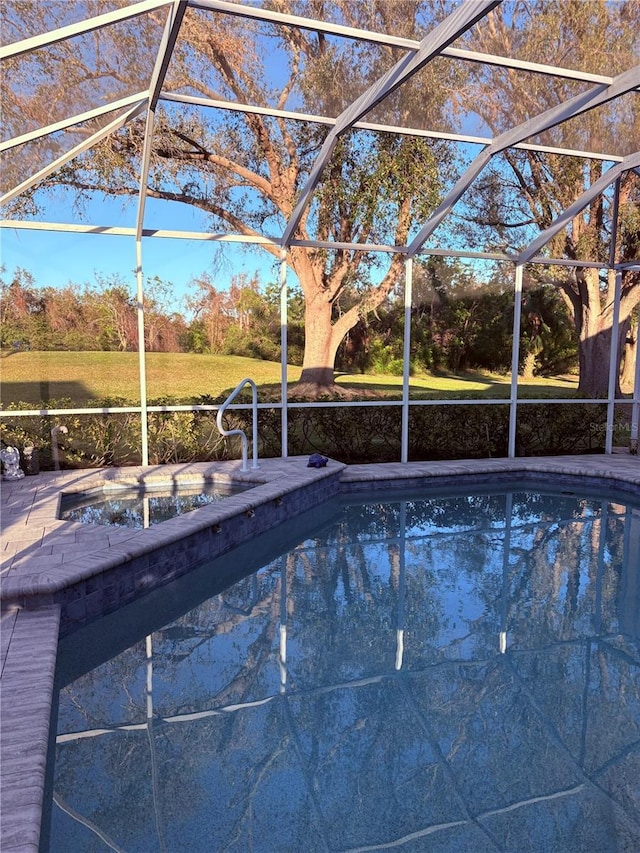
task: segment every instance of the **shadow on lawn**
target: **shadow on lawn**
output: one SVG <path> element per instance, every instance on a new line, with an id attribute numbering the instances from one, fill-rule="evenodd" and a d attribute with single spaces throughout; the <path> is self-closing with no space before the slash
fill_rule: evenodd
<path id="1" fill-rule="evenodd" d="M 4 408 L 12 403 L 28 403 L 33 404 L 34 408 L 43 408 L 50 401 L 56 401 L 70 399 L 73 406 L 80 406 L 92 398 L 92 393 L 88 386 L 81 382 L 75 381 L 60 381 L 38 380 L 39 381 L 3 382 L 1 389 L 1 403 Z"/>
<path id="2" fill-rule="evenodd" d="M 470 373 L 461 374 L 434 373 L 431 388 L 428 376 L 410 377 L 410 398 L 414 400 L 425 399 L 459 400 L 485 398 L 504 400 L 510 397 L 510 380 L 508 376 L 499 381 L 480 373 Z M 561 378 L 564 386 L 558 382 L 551 384 L 542 378 L 538 380 L 519 380 L 518 398 L 539 399 L 570 398 L 575 396 L 577 391 L 577 380 Z M 354 379 L 352 374 L 336 373 L 336 380 L 341 388 L 348 388 L 356 392 L 360 391 L 368 397 L 376 394 L 389 399 L 400 399 L 402 394 L 400 379 L 395 383 L 383 380 L 378 382 L 372 376 L 370 381 L 361 381 Z M 457 386 L 450 388 L 443 387 L 448 383 Z"/>

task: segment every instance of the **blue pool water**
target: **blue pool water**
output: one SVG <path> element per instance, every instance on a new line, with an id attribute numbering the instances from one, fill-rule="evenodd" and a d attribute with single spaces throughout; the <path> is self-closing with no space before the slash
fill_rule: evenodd
<path id="1" fill-rule="evenodd" d="M 640 509 L 625 499 L 519 490 L 441 496 L 403 495 L 328 505 L 315 529 L 289 528 L 198 570 L 149 601 L 64 640 L 59 654 L 60 693 L 48 848 L 52 851 L 263 851 L 267 853 L 334 851 L 565 853 L 640 850 Z"/>

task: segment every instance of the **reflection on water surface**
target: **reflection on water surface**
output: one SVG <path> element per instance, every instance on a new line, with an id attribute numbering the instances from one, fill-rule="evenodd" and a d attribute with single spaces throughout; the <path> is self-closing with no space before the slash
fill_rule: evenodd
<path id="1" fill-rule="evenodd" d="M 182 486 L 148 489 L 121 489 L 108 492 L 75 493 L 63 494 L 59 515 L 61 519 L 86 523 L 142 529 L 162 522 L 247 490 L 253 486 L 236 483 L 213 483 L 202 486 Z"/>
<path id="2" fill-rule="evenodd" d="M 336 511 L 335 520 L 278 558 L 68 684 L 61 690 L 51 826 L 50 850 L 205 851 L 466 851 L 611 851 L 640 849 L 640 509 L 609 500 L 519 491 L 348 505 Z"/>

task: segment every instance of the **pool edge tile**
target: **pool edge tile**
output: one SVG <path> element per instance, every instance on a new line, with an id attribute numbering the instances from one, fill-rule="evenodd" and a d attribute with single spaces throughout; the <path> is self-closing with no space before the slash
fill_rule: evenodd
<path id="1" fill-rule="evenodd" d="M 29 849 L 32 841 L 36 850 L 40 833 L 46 770 L 50 723 L 60 619 L 60 605 L 37 610 L 16 612 L 1 679 L 3 712 L 0 718 L 0 737 L 3 747 L 3 759 L 0 771 L 0 805 L 2 816 L 0 828 L 0 846 L 2 850 Z M 26 640 L 33 652 L 25 659 Z"/>

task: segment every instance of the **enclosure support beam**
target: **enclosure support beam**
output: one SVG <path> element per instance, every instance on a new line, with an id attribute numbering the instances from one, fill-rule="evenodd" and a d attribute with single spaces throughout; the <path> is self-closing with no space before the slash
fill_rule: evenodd
<path id="1" fill-rule="evenodd" d="M 142 244 L 141 239 L 136 239 L 136 292 L 138 344 L 138 364 L 141 416 L 141 464 L 145 467 L 149 465 L 148 441 L 148 422 L 147 399 L 146 370 L 146 356 L 144 310 L 144 295 L 142 265 Z"/>
<path id="2" fill-rule="evenodd" d="M 152 76 L 150 85 L 148 107 L 145 128 L 144 144 L 140 174 L 138 207 L 136 222 L 136 240 L 141 241 L 143 232 L 144 215 L 147 193 L 147 186 L 153 142 L 155 111 L 160 92 L 165 78 L 172 53 L 186 9 L 186 0 L 175 0 L 172 12 L 167 19 Z"/>
<path id="3" fill-rule="evenodd" d="M 594 199 L 599 195 L 624 172 L 640 166 L 640 151 L 637 151 L 609 169 L 556 218 L 553 223 L 534 240 L 529 245 L 517 258 L 517 263 L 523 264 L 532 259 L 544 246 Z"/>
<path id="4" fill-rule="evenodd" d="M 520 353 L 520 331 L 522 300 L 523 266 L 519 264 L 515 266 L 513 332 L 511 376 L 510 404 L 509 421 L 508 458 L 514 458 L 516 454 L 517 404 L 519 359 Z"/>
<path id="5" fill-rule="evenodd" d="M 404 311 L 403 344 L 403 372 L 402 405 L 401 450 L 401 463 L 408 463 L 409 415 L 410 360 L 411 340 L 411 320 L 413 259 L 408 259 L 405 264 Z"/>
<path id="6" fill-rule="evenodd" d="M 138 104 L 146 102 L 148 91 L 137 93 L 96 108 L 72 116 L 54 123 L 6 140 L 0 143 L 0 153 L 18 146 L 82 123 L 91 121 L 104 115 L 113 112 Z"/>
<path id="7" fill-rule="evenodd" d="M 605 453 L 611 454 L 613 446 L 614 423 L 616 390 L 620 364 L 618 343 L 620 308 L 622 284 L 622 271 L 616 271 L 615 276 L 614 299 L 609 361 L 608 393 Z"/>
<path id="8" fill-rule="evenodd" d="M 49 231 L 55 232 L 100 234 L 106 236 L 130 236 L 135 234 L 135 229 L 131 227 L 73 223 L 28 221 L 13 219 L 0 219 L 0 229 L 7 228 L 18 230 Z M 189 240 L 277 247 L 279 240 L 259 236 L 164 229 L 143 229 L 142 236 L 148 238 Z M 337 250 L 342 249 L 367 252 L 383 252 L 393 254 L 407 254 L 404 247 L 381 244 L 349 243 L 339 241 L 291 240 L 291 246 Z M 427 256 L 475 259 L 482 259 L 515 263 L 514 256 L 501 252 L 482 252 L 449 248 L 431 247 L 420 254 Z M 526 262 L 557 266 L 602 269 L 602 262 L 535 255 Z M 617 264 L 614 268 L 627 269 L 640 269 L 640 261 L 635 260 Z"/>
<path id="9" fill-rule="evenodd" d="M 135 117 L 146 107 L 146 100 L 138 103 L 130 110 L 109 123 L 99 131 L 86 139 L 46 166 L 4 194 L 0 199 L 0 206 L 4 205 L 20 194 L 38 183 L 49 175 L 56 171 L 78 155 L 83 153 Z"/>
<path id="10" fill-rule="evenodd" d="M 617 252 L 619 217 L 620 190 L 621 182 L 621 176 L 618 176 L 615 182 L 611 221 L 611 233 L 609 245 L 609 268 L 614 269 L 616 264 Z"/>
<path id="11" fill-rule="evenodd" d="M 488 162 L 493 156 L 528 139 L 604 104 L 636 88 L 640 83 L 640 65 L 618 75 L 610 86 L 598 85 L 529 119 L 497 136 L 490 145 L 477 156 L 408 247 L 409 256 L 415 255 L 441 222 L 451 211 L 454 206 Z M 520 256 L 517 263 L 524 263 L 536 253 L 530 249 L 536 244 L 535 240 L 526 251 L 527 257 Z"/>
<path id="12" fill-rule="evenodd" d="M 147 185 L 152 151 L 155 113 L 158 97 L 165 78 L 171 55 L 186 8 L 186 0 L 176 0 L 171 14 L 168 16 L 152 77 L 149 95 L 149 105 L 146 118 L 144 143 L 140 175 L 138 205 L 136 221 L 136 264 L 139 378 L 141 400 L 142 466 L 149 466 L 148 448 L 148 424 L 146 370 L 145 324 L 144 301 L 144 285 L 142 259 L 142 244 L 144 217 L 147 194 Z"/>
<path id="13" fill-rule="evenodd" d="M 308 122 L 331 126 L 336 124 L 337 118 L 318 114 L 303 113 L 292 110 L 285 110 L 236 102 L 232 102 L 178 93 L 162 92 L 160 100 L 240 113 L 247 115 L 262 115 L 302 122 Z M 417 128 L 412 126 L 384 125 L 372 122 L 358 121 L 353 126 L 354 128 L 421 138 L 428 138 L 487 146 L 492 143 L 492 138 L 488 137 Z M 616 162 L 622 161 L 623 157 L 611 152 L 598 152 L 522 142 L 512 146 L 518 149 Z"/>
<path id="14" fill-rule="evenodd" d="M 172 0 L 143 0 L 143 1 L 123 8 L 115 9 L 109 12 L 11 44 L 0 47 L 0 60 L 12 58 L 59 42 L 74 37 L 106 27 L 131 18 L 143 15 L 168 4 Z"/>
<path id="15" fill-rule="evenodd" d="M 304 29 L 314 32 L 343 37 L 375 44 L 400 48 L 410 51 L 417 51 L 421 45 L 419 40 L 338 24 L 334 22 L 303 17 L 256 6 L 250 6 L 226 0 L 190 0 L 190 7 L 220 12 L 250 19 Z M 538 73 L 560 78 L 609 85 L 613 80 L 610 76 L 545 64 L 489 53 L 449 46 L 441 50 L 441 55 L 460 60 L 504 68 Z"/>
<path id="16" fill-rule="evenodd" d="M 282 251 L 279 271 L 280 283 L 280 319 L 281 341 L 281 458 L 288 458 L 288 333 L 288 297 L 286 252 Z"/>
<path id="17" fill-rule="evenodd" d="M 312 193 L 320 181 L 322 174 L 334 151 L 338 138 L 418 71 L 501 2 L 501 0 L 466 0 L 421 40 L 418 50 L 403 57 L 365 91 L 338 116 L 336 123 L 327 136 L 307 180 L 299 195 L 298 201 L 283 232 L 282 245 L 288 246 L 310 202 Z"/>
<path id="18" fill-rule="evenodd" d="M 136 256 L 136 294 L 138 345 L 138 363 L 141 415 L 141 464 L 145 467 L 149 465 L 148 441 L 148 423 L 146 369 L 145 315 L 144 302 L 144 285 L 142 255 L 142 230 L 146 198 L 146 188 L 151 152 L 151 139 L 153 134 L 154 118 L 154 112 L 150 109 L 147 113 L 145 132 L 145 137 L 139 186 L 140 190 L 138 201 L 135 244 Z"/>

